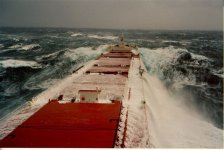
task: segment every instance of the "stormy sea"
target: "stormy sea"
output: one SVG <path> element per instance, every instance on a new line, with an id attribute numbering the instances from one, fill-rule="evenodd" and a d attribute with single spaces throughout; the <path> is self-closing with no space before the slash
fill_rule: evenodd
<path id="1" fill-rule="evenodd" d="M 193 110 L 210 125 L 218 130 L 223 130 L 223 80 L 224 76 L 223 71 L 223 35 L 222 31 L 168 31 L 146 30 L 120 30 L 98 29 L 50 28 L 0 28 L 0 119 L 3 119 L 36 96 L 67 76 L 73 73 L 82 65 L 98 56 L 104 51 L 106 46 L 117 42 L 122 32 L 127 42 L 134 43 L 138 46 L 138 50 L 147 70 L 148 75 L 157 78 L 165 88 L 167 92 L 171 94 L 175 97 L 173 101 L 190 110 Z M 165 103 L 164 110 L 173 103 L 171 98 L 165 95 L 162 89 L 160 95 L 164 95 L 160 100 Z M 162 104 L 157 110 L 153 107 L 150 111 L 162 111 Z M 156 80 L 152 80 L 147 83 L 152 86 Z M 145 92 L 151 92 L 155 95 L 149 86 Z M 175 118 L 170 118 L 171 122 L 175 122 Z M 171 117 L 172 114 L 165 114 Z M 220 142 L 216 147 L 220 147 Z"/>

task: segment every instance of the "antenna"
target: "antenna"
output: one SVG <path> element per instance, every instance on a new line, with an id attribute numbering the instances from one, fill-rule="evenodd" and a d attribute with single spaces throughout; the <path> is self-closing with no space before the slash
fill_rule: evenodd
<path id="1" fill-rule="evenodd" d="M 120 37 L 120 41 L 123 42 L 124 41 L 124 37 L 123 32 Z"/>

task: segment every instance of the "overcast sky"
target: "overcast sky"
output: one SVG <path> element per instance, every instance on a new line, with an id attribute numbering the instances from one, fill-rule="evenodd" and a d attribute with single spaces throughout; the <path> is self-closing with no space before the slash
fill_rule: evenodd
<path id="1" fill-rule="evenodd" d="M 205 30 L 223 30 L 223 0 L 0 0 L 0 26 L 41 27 L 70 27 L 93 28 L 107 28 L 130 29 L 172 29 Z"/>

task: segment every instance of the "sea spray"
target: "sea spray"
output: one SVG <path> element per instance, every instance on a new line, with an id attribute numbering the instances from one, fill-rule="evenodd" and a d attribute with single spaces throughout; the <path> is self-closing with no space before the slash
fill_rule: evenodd
<path id="1" fill-rule="evenodd" d="M 166 88 L 162 83 L 157 77 L 151 76 L 145 73 L 143 76 L 144 84 L 144 88 L 146 99 L 147 112 L 149 113 L 148 123 L 150 131 L 152 143 L 157 147 L 162 148 L 221 148 L 224 146 L 222 144 L 223 138 L 222 130 L 217 128 L 211 124 L 207 122 L 204 118 L 202 118 L 193 110 L 188 109 L 181 104 Z"/>
<path id="2" fill-rule="evenodd" d="M 211 122 L 217 127 L 223 129 L 223 101 L 222 97 L 223 89 L 223 79 L 220 75 L 214 74 L 213 70 L 214 66 L 213 65 L 214 61 L 207 57 L 190 52 L 186 49 L 180 48 L 176 48 L 170 45 L 169 47 L 153 49 L 143 48 L 139 48 L 141 55 L 146 67 L 149 74 L 158 77 L 164 84 L 170 92 L 175 93 L 175 95 L 180 95 L 180 97 L 186 97 L 181 101 L 190 107 L 194 107 L 203 117 L 208 118 L 209 122 Z"/>

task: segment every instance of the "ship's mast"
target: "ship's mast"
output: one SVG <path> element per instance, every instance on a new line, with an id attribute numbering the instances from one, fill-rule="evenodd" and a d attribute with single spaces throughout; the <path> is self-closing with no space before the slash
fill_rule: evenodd
<path id="1" fill-rule="evenodd" d="M 124 46 L 125 44 L 124 40 L 124 36 L 122 32 L 122 35 L 120 37 L 120 43 L 119 44 L 120 46 Z"/>

